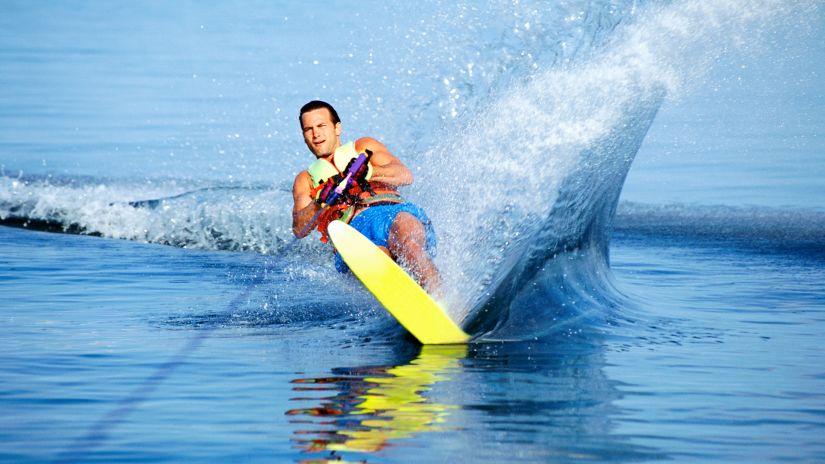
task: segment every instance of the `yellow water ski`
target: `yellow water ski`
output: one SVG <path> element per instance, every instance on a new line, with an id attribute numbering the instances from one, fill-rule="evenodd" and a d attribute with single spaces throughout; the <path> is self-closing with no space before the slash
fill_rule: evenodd
<path id="1" fill-rule="evenodd" d="M 398 265 L 378 247 L 356 230 L 342 221 L 333 221 L 328 228 L 329 235 L 338 252 L 359 280 L 397 320 L 404 327 L 423 344 L 464 344 L 471 338 L 456 325 L 439 305 Z"/>

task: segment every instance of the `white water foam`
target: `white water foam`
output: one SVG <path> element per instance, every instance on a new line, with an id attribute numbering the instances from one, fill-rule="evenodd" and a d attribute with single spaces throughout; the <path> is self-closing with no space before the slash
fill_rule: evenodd
<path id="1" fill-rule="evenodd" d="M 470 307 L 496 275 L 509 271 L 500 267 L 508 255 L 521 255 L 526 244 L 518 243 L 539 226 L 557 201 L 561 188 L 594 189 L 588 182 L 599 177 L 580 177 L 581 185 L 567 183 L 572 172 L 603 164 L 603 160 L 585 158 L 596 153 L 598 157 L 622 157 L 629 163 L 636 154 L 617 151 L 610 140 L 610 134 L 626 132 L 625 138 L 642 136 L 650 123 L 623 128 L 663 93 L 676 97 L 698 85 L 714 63 L 733 50 L 758 51 L 760 40 L 816 11 L 816 4 L 811 2 L 790 5 L 774 0 L 734 0 L 717 2 L 687 1 L 652 7 L 615 34 L 610 44 L 590 59 L 534 72 L 526 81 L 507 88 L 487 106 L 469 115 L 473 119 L 428 151 L 422 165 L 436 167 L 423 172 L 421 196 L 439 230 L 441 241 L 439 265 L 452 292 L 450 302 L 454 311 Z M 571 211 L 568 220 L 579 221 L 583 218 Z M 571 222 L 565 226 L 572 231 L 582 225 Z M 615 205 L 621 185 L 609 201 Z M 460 319 L 468 314 L 453 314 Z M 611 170 L 616 164 L 606 163 Z"/>
<path id="2" fill-rule="evenodd" d="M 616 163 L 605 163 L 605 158 L 620 156 L 619 169 L 624 169 L 636 152 L 615 151 L 616 133 L 634 139 L 647 130 L 643 123 L 626 128 L 664 92 L 673 98 L 702 83 L 702 77 L 722 55 L 738 50 L 759 52 L 759 43 L 790 24 L 805 25 L 804 18 L 818 13 L 816 2 L 788 4 L 773 0 L 733 0 L 714 2 L 688 1 L 636 8 L 634 1 L 616 7 L 609 1 L 587 10 L 574 3 L 548 8 L 544 2 L 499 2 L 490 13 L 467 3 L 409 29 L 409 45 L 395 69 L 403 79 L 364 78 L 355 95 L 376 94 L 376 79 L 387 84 L 387 103 L 363 105 L 373 111 L 394 103 L 393 111 L 412 119 L 395 133 L 414 146 L 413 135 L 421 131 L 437 133 L 436 142 L 421 156 L 400 156 L 415 168 L 418 179 L 410 197 L 428 210 L 441 238 L 439 265 L 443 270 L 453 308 L 467 308 L 489 289 L 496 276 L 506 272 L 508 258 L 523 254 L 536 228 L 542 226 L 561 195 L 593 202 L 587 169 L 616 169 Z M 205 186 L 179 183 L 24 180 L 3 176 L 0 180 L 0 214 L 76 226 L 83 232 L 118 238 L 204 249 L 275 251 L 291 238 L 288 189 L 224 190 L 204 200 L 193 195 L 163 202 L 152 208 L 130 206 L 129 201 L 173 196 Z M 575 212 L 555 218 L 558 233 L 579 233 L 583 219 Z M 470 25 L 466 36 L 452 37 L 465 21 Z M 316 242 L 305 240 L 301 246 L 322 253 Z M 426 75 L 436 81 L 416 82 Z M 394 47 L 378 52 L 395 53 Z"/>

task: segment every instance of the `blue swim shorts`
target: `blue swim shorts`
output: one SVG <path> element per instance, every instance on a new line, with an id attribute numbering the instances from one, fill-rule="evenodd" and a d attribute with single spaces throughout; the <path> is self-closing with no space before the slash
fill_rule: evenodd
<path id="1" fill-rule="evenodd" d="M 435 257 L 437 241 L 432 223 L 424 211 L 413 203 L 401 203 L 370 206 L 352 219 L 350 225 L 372 241 L 375 245 L 386 247 L 392 223 L 398 213 L 405 212 L 411 214 L 420 220 L 425 229 L 427 245 L 427 251 L 431 258 Z M 349 269 L 339 254 L 335 252 L 335 267 L 340 272 L 347 272 Z"/>

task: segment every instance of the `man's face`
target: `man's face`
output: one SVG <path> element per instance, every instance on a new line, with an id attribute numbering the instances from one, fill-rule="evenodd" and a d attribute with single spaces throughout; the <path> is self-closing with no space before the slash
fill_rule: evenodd
<path id="1" fill-rule="evenodd" d="M 310 151 L 318 158 L 330 156 L 339 145 L 339 138 L 341 131 L 341 125 L 333 123 L 331 114 L 327 108 L 321 108 L 304 113 L 301 117 L 301 125 L 305 142 Z"/>

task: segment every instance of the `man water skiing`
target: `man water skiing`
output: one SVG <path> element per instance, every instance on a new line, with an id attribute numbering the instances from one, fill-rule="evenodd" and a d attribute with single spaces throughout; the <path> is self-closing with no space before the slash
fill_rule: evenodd
<path id="1" fill-rule="evenodd" d="M 435 249 L 435 235 L 431 222 L 421 208 L 404 200 L 398 193 L 398 187 L 412 184 L 413 176 L 410 170 L 379 141 L 367 136 L 342 145 L 340 138 L 342 128 L 339 116 L 330 103 L 314 100 L 301 107 L 299 118 L 305 143 L 317 159 L 297 175 L 293 187 L 293 232 L 297 238 L 305 238 L 314 227 L 321 232 L 323 243 L 328 240 L 326 229 L 330 222 L 342 219 L 363 234 L 397 262 L 408 269 L 417 282 L 429 292 L 439 287 L 439 274 L 431 259 Z M 350 172 L 361 154 L 368 155 L 368 162 L 355 172 Z M 348 173 L 353 181 L 342 195 L 336 195 L 335 191 L 346 185 L 345 178 Z M 336 268 L 344 273 L 347 269 L 346 265 L 336 253 Z"/>

